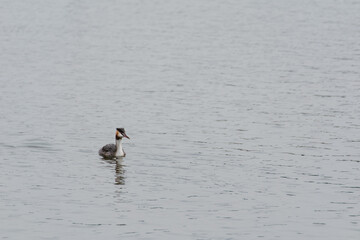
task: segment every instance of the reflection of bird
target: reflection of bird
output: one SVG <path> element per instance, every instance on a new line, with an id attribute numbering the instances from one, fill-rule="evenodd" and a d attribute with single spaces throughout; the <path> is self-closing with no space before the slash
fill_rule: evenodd
<path id="1" fill-rule="evenodd" d="M 110 158 L 121 157 L 125 157 L 126 153 L 124 151 L 122 147 L 122 143 L 121 142 L 123 137 L 130 139 L 126 134 L 124 128 L 116 128 L 116 136 L 115 134 L 116 141 L 116 145 L 114 144 L 108 144 L 102 147 L 99 151 L 98 154 L 104 158 Z"/>
<path id="2" fill-rule="evenodd" d="M 124 175 L 125 171 L 123 168 L 123 165 L 118 161 L 122 161 L 120 160 L 116 160 L 116 164 L 115 171 L 116 172 L 115 183 L 117 185 L 124 185 L 125 183 L 125 179 Z"/>
<path id="3" fill-rule="evenodd" d="M 111 165 L 112 165 L 111 167 L 111 169 L 113 169 L 112 167 L 113 166 L 115 165 L 115 185 L 125 185 L 125 172 L 126 170 L 124 169 L 125 165 L 123 165 L 121 157 L 120 159 L 103 159 L 103 161 Z"/>

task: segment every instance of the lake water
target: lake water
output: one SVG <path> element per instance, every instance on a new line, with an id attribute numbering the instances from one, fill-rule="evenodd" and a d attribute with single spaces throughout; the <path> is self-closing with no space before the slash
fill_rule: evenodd
<path id="1" fill-rule="evenodd" d="M 260 1 L 247 0 L 241 1 L 167 1 L 163 0 L 145 1 L 70 1 L 17 1 L 3 0 L 0 9 L 0 128 L 0 239 L 281 239 L 360 239 L 360 2 L 348 0 Z M 104 161 L 96 153 L 106 143 L 114 143 L 115 127 L 124 127 L 131 140 L 124 139 L 125 159 Z"/>

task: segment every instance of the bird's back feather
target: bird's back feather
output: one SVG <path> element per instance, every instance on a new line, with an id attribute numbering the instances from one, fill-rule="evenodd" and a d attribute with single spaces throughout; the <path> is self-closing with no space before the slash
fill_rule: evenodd
<path id="1" fill-rule="evenodd" d="M 115 144 L 108 144 L 104 146 L 98 151 L 99 155 L 105 158 L 111 158 L 115 157 L 116 152 L 117 148 Z"/>

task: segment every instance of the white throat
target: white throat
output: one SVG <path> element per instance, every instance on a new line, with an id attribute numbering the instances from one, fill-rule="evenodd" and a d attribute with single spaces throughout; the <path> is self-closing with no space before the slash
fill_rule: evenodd
<path id="1" fill-rule="evenodd" d="M 116 145 L 117 149 L 115 155 L 117 157 L 124 157 L 125 155 L 125 153 L 122 147 L 122 139 L 118 139 L 120 140 L 116 140 Z"/>

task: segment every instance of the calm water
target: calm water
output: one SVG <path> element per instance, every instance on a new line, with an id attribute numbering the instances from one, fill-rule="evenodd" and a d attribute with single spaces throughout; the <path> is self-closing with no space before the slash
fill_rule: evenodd
<path id="1" fill-rule="evenodd" d="M 346 1 L 204 1 L 94 1 L 17 1 L 3 0 L 0 7 L 0 128 L 0 239 L 266 239 L 360 239 L 360 1 Z M 123 141 L 127 157 L 118 161 L 104 161 L 97 156 L 98 149 L 105 144 L 114 142 L 115 127 L 125 127 L 131 139 Z"/>

